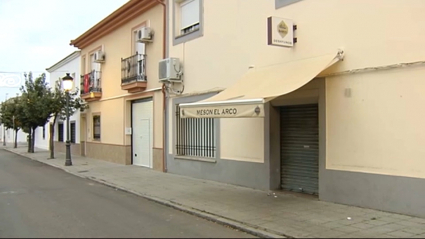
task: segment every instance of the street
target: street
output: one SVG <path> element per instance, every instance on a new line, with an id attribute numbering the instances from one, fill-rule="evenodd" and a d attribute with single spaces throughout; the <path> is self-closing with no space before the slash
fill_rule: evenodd
<path id="1" fill-rule="evenodd" d="M 0 149 L 0 238 L 13 237 L 112 237 L 200 237 L 253 238 L 253 236 L 167 207 L 147 200 L 138 196 L 121 191 L 84 179 L 74 176 L 56 168 L 5 151 Z"/>

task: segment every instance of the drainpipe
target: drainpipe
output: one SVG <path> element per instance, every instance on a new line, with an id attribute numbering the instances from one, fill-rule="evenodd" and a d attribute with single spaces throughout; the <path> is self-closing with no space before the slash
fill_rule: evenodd
<path id="1" fill-rule="evenodd" d="M 166 136 L 166 88 L 165 84 L 162 85 L 163 103 L 163 165 L 163 172 L 167 172 L 166 157 L 166 151 L 167 151 L 165 146 Z M 157 0 L 157 2 L 163 6 L 163 55 L 163 59 L 167 58 L 166 57 L 166 8 L 167 4 L 166 6 L 165 0 Z"/>

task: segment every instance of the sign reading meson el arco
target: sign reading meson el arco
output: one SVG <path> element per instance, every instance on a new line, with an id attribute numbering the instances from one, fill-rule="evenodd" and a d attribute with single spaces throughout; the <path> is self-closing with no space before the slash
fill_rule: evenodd
<path id="1" fill-rule="evenodd" d="M 224 108 L 222 109 L 197 109 L 196 112 L 197 115 L 203 115 L 201 116 L 208 115 L 213 115 L 217 116 L 222 115 L 224 116 L 229 115 L 237 115 L 238 110 L 235 108 Z"/>
<path id="2" fill-rule="evenodd" d="M 296 41 L 295 42 L 294 33 L 294 28 L 295 28 L 292 20 L 283 18 L 274 17 L 270 17 L 267 19 L 268 33 L 268 45 L 280 46 L 287 47 L 292 47 Z"/>
<path id="3" fill-rule="evenodd" d="M 260 117 L 264 117 L 264 106 L 261 104 L 249 104 L 245 105 L 241 105 L 221 106 L 209 106 L 189 107 L 185 107 L 180 109 L 180 117 L 185 118 L 241 118 Z"/>

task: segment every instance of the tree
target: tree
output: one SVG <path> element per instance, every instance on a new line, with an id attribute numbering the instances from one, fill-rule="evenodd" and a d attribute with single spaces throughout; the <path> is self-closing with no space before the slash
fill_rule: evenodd
<path id="1" fill-rule="evenodd" d="M 7 129 L 13 129 L 15 133 L 14 144 L 14 148 L 17 148 L 17 136 L 19 131 L 22 127 L 22 122 L 21 120 L 23 112 L 22 110 L 21 97 L 17 96 L 7 100 L 6 102 L 2 103 L 1 108 L 1 120 L 6 128 Z"/>
<path id="2" fill-rule="evenodd" d="M 53 159 L 54 157 L 54 126 L 58 119 L 65 120 L 66 118 L 66 94 L 61 86 L 61 81 L 58 80 L 55 84 L 55 87 L 52 96 L 51 111 L 53 119 L 53 122 L 49 124 L 50 128 L 49 143 L 50 147 L 50 158 Z M 69 105 L 69 112 L 70 116 L 74 114 L 77 110 L 88 108 L 88 105 L 79 97 L 77 97 L 78 93 L 78 88 L 73 92 L 69 92 L 69 98 L 70 96 Z"/>
<path id="3" fill-rule="evenodd" d="M 28 152 L 34 153 L 35 137 L 35 132 L 36 128 L 40 126 L 44 126 L 49 120 L 51 116 L 51 109 L 53 94 L 50 89 L 46 81 L 46 76 L 44 72 L 38 77 L 34 80 L 31 72 L 27 73 L 29 74 L 24 73 L 25 79 L 25 83 L 20 89 L 22 93 L 21 97 L 22 113 L 22 127 L 28 129 L 29 139 Z"/>

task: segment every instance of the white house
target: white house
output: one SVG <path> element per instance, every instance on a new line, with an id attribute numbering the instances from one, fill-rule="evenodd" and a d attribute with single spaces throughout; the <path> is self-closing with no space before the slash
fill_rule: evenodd
<path id="1" fill-rule="evenodd" d="M 49 71 L 50 87 L 54 89 L 56 82 L 66 75 L 68 72 L 74 79 L 74 89 L 79 92 L 80 82 L 80 51 L 76 51 L 45 70 Z M 70 116 L 70 137 L 72 154 L 80 154 L 80 130 L 79 132 L 80 124 L 80 112 L 78 111 Z M 55 152 L 65 152 L 65 144 L 67 137 L 67 122 L 58 119 L 53 127 L 54 127 L 54 132 Z M 43 127 L 39 127 L 36 132 L 36 147 L 45 149 L 49 149 L 49 142 L 50 128 L 48 123 Z M 50 120 L 51 124 L 53 121 L 53 116 Z"/>
<path id="2" fill-rule="evenodd" d="M 4 142 L 6 142 L 6 146 L 10 146 L 14 144 L 15 133 L 13 129 L 5 129 L 4 125 L 0 123 L 0 139 L 1 145 L 4 145 Z M 5 97 L 3 102 L 9 99 L 11 99 L 11 96 L 15 94 L 17 95 L 18 97 L 19 93 L 18 87 L 13 87 L 5 85 L 2 85 L 3 89 L 2 93 L 6 92 L 5 93 Z M 27 135 L 29 135 L 25 133 L 21 130 L 19 130 L 17 136 L 17 142 L 20 143 L 26 143 L 27 141 Z M 16 78 L 16 75 L 13 77 Z"/>

